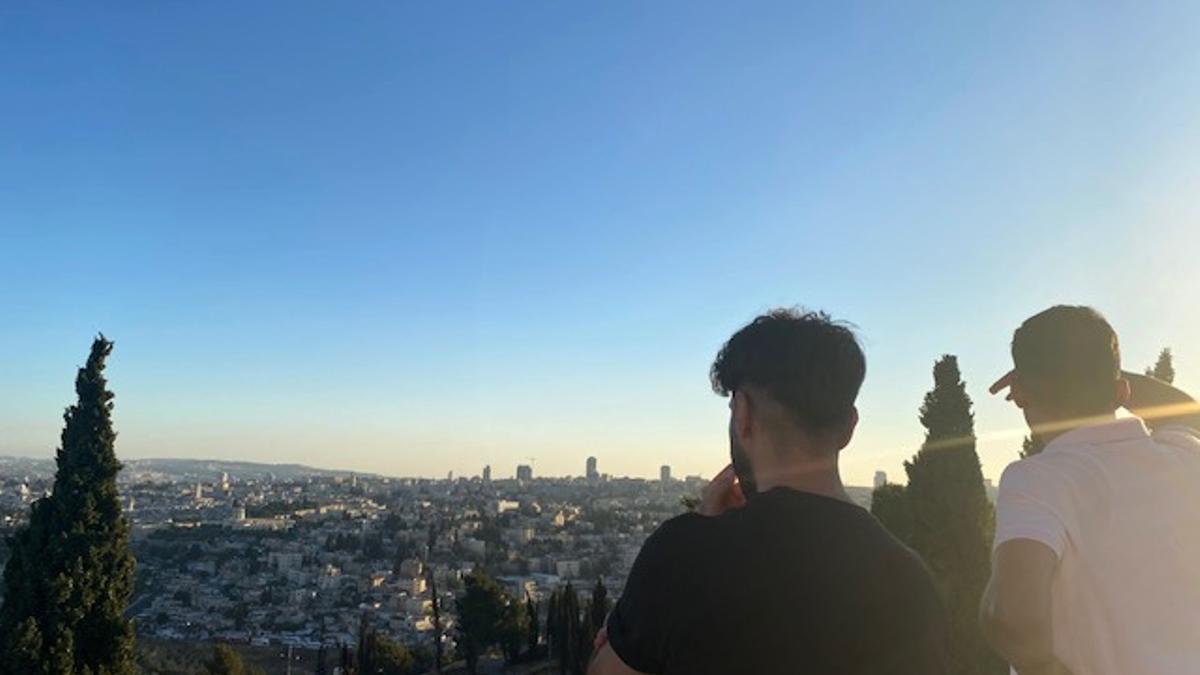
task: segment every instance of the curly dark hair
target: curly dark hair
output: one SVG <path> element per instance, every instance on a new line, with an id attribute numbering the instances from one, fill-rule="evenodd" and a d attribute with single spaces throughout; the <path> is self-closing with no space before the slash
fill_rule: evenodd
<path id="1" fill-rule="evenodd" d="M 779 308 L 759 316 L 737 332 L 723 345 L 711 367 L 710 378 L 714 391 L 725 397 L 748 385 L 761 388 L 791 413 L 796 423 L 805 430 L 818 433 L 838 429 L 849 420 L 866 371 L 865 358 L 851 324 L 833 320 L 827 313 L 791 308 Z"/>

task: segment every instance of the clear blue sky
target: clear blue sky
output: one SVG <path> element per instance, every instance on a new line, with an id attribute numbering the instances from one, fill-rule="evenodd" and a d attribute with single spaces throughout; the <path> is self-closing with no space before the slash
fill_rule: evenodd
<path id="1" fill-rule="evenodd" d="M 1200 387 L 1200 321 L 1196 317 L 1200 155 L 1200 13 L 1193 6 L 1104 8 L 1091 3 L 688 3 L 129 3 L 90 7 L 8 2 L 0 19 L 0 453 L 51 456 L 76 369 L 97 330 L 117 341 L 111 369 L 122 457 L 187 456 L 299 462 L 407 475 L 475 474 L 487 462 L 499 477 L 533 456 L 538 474 L 582 473 L 585 456 L 596 454 L 602 471 L 649 476 L 667 462 L 680 474 L 715 472 L 726 459 L 725 402 L 708 391 L 707 366 L 723 339 L 758 311 L 783 303 L 822 308 L 859 324 L 870 360 L 859 437 L 843 458 L 850 483 L 866 484 L 877 467 L 896 477 L 922 438 L 915 414 L 939 353 L 958 353 L 976 406 L 985 474 L 994 478 L 1020 447 L 1020 417 L 983 390 L 1007 366 L 1010 332 L 1026 316 L 1056 302 L 1090 303 L 1106 312 L 1124 338 L 1128 365 L 1141 368 L 1166 344 L 1176 348 L 1181 384 Z"/>

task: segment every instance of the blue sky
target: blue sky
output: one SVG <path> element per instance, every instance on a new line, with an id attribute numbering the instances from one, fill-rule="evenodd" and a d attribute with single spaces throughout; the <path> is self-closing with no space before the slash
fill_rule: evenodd
<path id="1" fill-rule="evenodd" d="M 89 8 L 27 4 L 0 7 L 0 318 L 0 453 L 50 456 L 90 337 L 102 330 L 118 343 L 111 364 L 122 457 L 187 456 L 289 461 L 408 475 L 474 474 L 487 462 L 502 476 L 531 456 L 540 474 L 581 473 L 586 456 L 598 455 L 602 472 L 652 476 L 666 462 L 679 474 L 716 472 L 726 458 L 725 403 L 707 389 L 707 367 L 723 339 L 757 312 L 779 304 L 817 307 L 859 324 L 870 361 L 859 437 L 843 458 L 849 482 L 868 483 L 875 468 L 897 477 L 922 437 L 915 415 L 938 354 L 958 353 L 976 408 L 985 474 L 994 478 L 1020 447 L 1020 417 L 983 390 L 1006 366 L 1010 332 L 1027 315 L 1058 302 L 1095 304 L 1123 336 L 1128 366 L 1143 367 L 1166 344 L 1176 348 L 1181 385 L 1200 385 L 1200 321 L 1196 318 L 1200 153 L 1200 11 L 1184 5 L 1116 8 L 1080 3 L 834 3 L 494 3 L 470 5 L 283 3 L 141 3 Z"/>

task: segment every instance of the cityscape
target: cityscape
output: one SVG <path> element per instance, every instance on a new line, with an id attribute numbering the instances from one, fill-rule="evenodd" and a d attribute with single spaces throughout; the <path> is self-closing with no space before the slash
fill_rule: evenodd
<path id="1" fill-rule="evenodd" d="M 9 66 L 0 149 L 0 362 L 0 675 L 1178 675 L 1200 661 L 1200 588 L 1194 571 L 1200 548 L 1200 316 L 1179 300 L 1199 295 L 1200 149 L 1200 3 L 475 3 L 8 3 L 0 13 L 0 55 Z"/>
<path id="2" fill-rule="evenodd" d="M 123 510 L 132 527 L 132 548 L 136 562 L 136 588 L 129 610 L 141 641 L 206 645 L 215 641 L 292 653 L 297 668 L 310 667 L 318 650 L 356 644 L 365 615 L 372 627 L 413 648 L 433 648 L 433 586 L 443 609 L 441 630 L 446 653 L 454 653 L 454 598 L 462 589 L 463 577 L 482 565 L 516 598 L 530 598 L 542 608 L 551 593 L 569 583 L 586 592 L 599 578 L 616 598 L 644 540 L 663 521 L 686 510 L 707 482 L 701 476 L 673 477 L 670 466 L 661 466 L 659 480 L 614 477 L 600 472 L 598 458 L 588 457 L 581 477 L 537 477 L 530 464 L 516 466 L 512 477 L 495 478 L 489 465 L 472 477 L 398 478 L 279 465 L 191 460 L 131 460 L 118 479 Z M 50 491 L 55 467 L 51 461 L 0 456 L 0 528 L 6 536 L 27 520 L 30 503 Z M 869 508 L 871 488 L 848 488 L 856 501 Z"/>

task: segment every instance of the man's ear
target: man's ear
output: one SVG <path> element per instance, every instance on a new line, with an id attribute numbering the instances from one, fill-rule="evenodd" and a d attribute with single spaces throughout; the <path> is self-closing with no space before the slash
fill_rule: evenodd
<path id="1" fill-rule="evenodd" d="M 859 420 L 859 414 L 856 407 L 852 407 L 846 423 L 838 440 L 837 447 L 838 451 L 848 446 L 853 437 L 855 431 Z"/>
<path id="2" fill-rule="evenodd" d="M 1025 409 L 1028 402 L 1028 393 L 1023 385 L 1018 381 L 1013 381 L 1009 390 L 1008 399 L 1012 401 L 1019 409 Z"/>
<path id="3" fill-rule="evenodd" d="M 1128 380 L 1123 377 L 1116 381 L 1115 386 L 1114 399 L 1117 407 L 1127 407 L 1131 397 L 1131 386 Z"/>
<path id="4" fill-rule="evenodd" d="M 740 390 L 734 395 L 732 417 L 732 428 L 737 440 L 744 445 L 752 437 L 753 430 L 752 397 L 744 390 Z"/>

